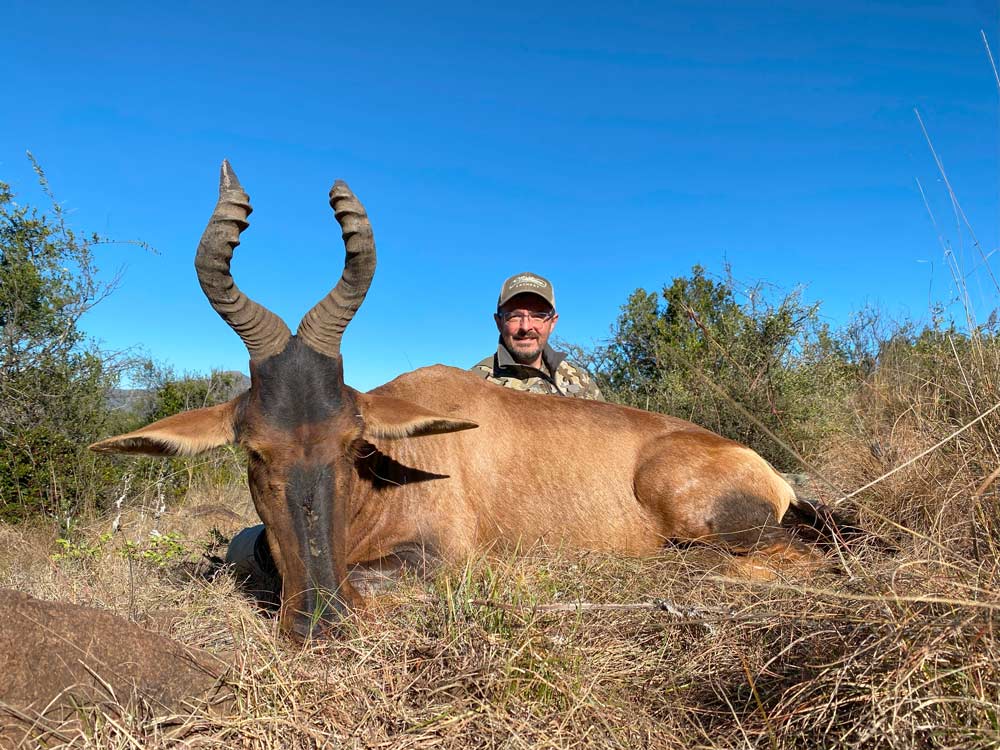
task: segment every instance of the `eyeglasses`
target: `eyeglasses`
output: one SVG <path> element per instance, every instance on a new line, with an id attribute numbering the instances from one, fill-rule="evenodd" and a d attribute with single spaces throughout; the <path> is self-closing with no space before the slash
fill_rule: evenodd
<path id="1" fill-rule="evenodd" d="M 497 314 L 503 323 L 509 324 L 513 321 L 520 325 L 528 324 L 533 325 L 539 325 L 553 319 L 555 315 L 555 311 L 551 310 L 547 312 L 522 311 L 506 312 L 498 312 Z"/>

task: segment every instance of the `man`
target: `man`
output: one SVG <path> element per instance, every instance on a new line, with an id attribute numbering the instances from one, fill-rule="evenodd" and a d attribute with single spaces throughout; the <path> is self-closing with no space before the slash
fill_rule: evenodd
<path id="1" fill-rule="evenodd" d="M 553 287 L 549 281 L 538 275 L 528 272 L 514 275 L 505 281 L 501 289 L 494 318 L 499 332 L 499 345 L 496 353 L 474 366 L 472 370 L 488 381 L 510 388 L 538 393 L 553 394 L 603 401 L 603 397 L 592 377 L 586 370 L 567 361 L 566 355 L 549 347 L 548 340 L 558 320 Z"/>

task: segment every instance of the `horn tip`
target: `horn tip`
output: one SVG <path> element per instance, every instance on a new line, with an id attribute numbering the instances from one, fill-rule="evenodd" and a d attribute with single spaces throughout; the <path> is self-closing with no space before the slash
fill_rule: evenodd
<path id="1" fill-rule="evenodd" d="M 220 171 L 220 191 L 224 190 L 241 189 L 240 183 L 228 159 L 224 159 Z"/>

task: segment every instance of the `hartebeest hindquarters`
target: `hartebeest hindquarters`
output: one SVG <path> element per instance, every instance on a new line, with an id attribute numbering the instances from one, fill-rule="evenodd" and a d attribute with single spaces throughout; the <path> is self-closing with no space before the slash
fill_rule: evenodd
<path id="1" fill-rule="evenodd" d="M 497 387 L 465 371 L 439 366 L 413 371 L 366 394 L 345 386 L 339 341 L 366 294 L 376 266 L 372 230 L 363 207 L 343 182 L 335 183 L 329 196 L 347 248 L 343 275 L 333 290 L 304 317 L 295 336 L 277 316 L 245 296 L 231 279 L 230 260 L 252 208 L 229 163 L 223 163 L 219 202 L 199 245 L 196 262 L 200 283 L 212 306 L 241 337 L 250 353 L 251 389 L 226 404 L 183 413 L 90 446 L 97 451 L 186 456 L 232 442 L 248 451 L 250 490 L 283 581 L 282 624 L 302 637 L 324 629 L 359 600 L 347 571 L 383 570 L 389 562 L 415 557 L 455 559 L 497 542 L 548 542 L 641 555 L 653 553 L 669 540 L 720 541 L 738 551 L 793 557 L 809 554 L 778 525 L 787 508 L 797 501 L 791 488 L 757 453 L 683 420 L 610 404 L 521 393 Z"/>

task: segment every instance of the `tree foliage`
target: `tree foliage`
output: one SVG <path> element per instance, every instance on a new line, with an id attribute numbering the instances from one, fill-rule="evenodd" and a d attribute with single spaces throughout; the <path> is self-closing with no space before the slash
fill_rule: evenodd
<path id="1" fill-rule="evenodd" d="M 52 203 L 49 213 L 18 204 L 9 185 L 0 182 L 0 520 L 14 521 L 37 515 L 56 517 L 64 526 L 83 511 L 103 509 L 121 494 L 120 487 L 134 479 L 141 492 L 151 491 L 160 498 L 179 495 L 197 475 L 224 472 L 229 479 L 234 475 L 233 461 L 204 460 L 198 468 L 150 459 L 129 459 L 126 472 L 122 460 L 97 457 L 86 450 L 86 446 L 98 439 L 184 410 L 223 402 L 245 388 L 245 378 L 238 373 L 212 373 L 211 377 L 177 376 L 169 368 L 159 367 L 147 359 L 101 352 L 87 339 L 79 324 L 82 316 L 114 289 L 115 282 L 100 283 L 92 253 L 93 244 L 105 241 L 95 235 L 82 237 L 67 226 L 61 207 L 52 196 L 42 170 L 33 162 L 42 188 Z M 125 390 L 114 388 L 124 373 L 141 388 Z"/>
<path id="2" fill-rule="evenodd" d="M 104 396 L 116 374 L 97 350 L 89 346 L 79 326 L 80 317 L 110 291 L 112 285 L 99 283 L 90 248 L 96 237 L 81 238 L 66 226 L 60 207 L 53 200 L 51 216 L 16 203 L 10 185 L 0 182 L 0 518 L 20 518 L 36 512 L 59 515 L 74 506 L 94 477 L 92 463 L 80 463 L 81 448 L 94 439 L 109 417 Z M 41 185 L 50 196 L 44 175 L 36 165 Z"/>
<path id="3" fill-rule="evenodd" d="M 132 410 L 144 424 L 184 411 L 224 403 L 249 387 L 249 379 L 240 372 L 214 370 L 207 376 L 188 374 L 178 376 L 170 366 L 159 366 L 148 360 L 140 366 L 135 376 L 136 383 L 144 387 L 144 396 L 135 403 Z"/>
<path id="4" fill-rule="evenodd" d="M 689 276 L 676 278 L 658 293 L 636 289 L 622 307 L 609 343 L 584 356 L 599 375 L 604 393 L 620 403 L 683 417 L 752 447 L 778 466 L 796 466 L 792 452 L 807 451 L 841 422 L 848 391 L 858 382 L 863 369 L 854 353 L 819 317 L 819 305 L 804 303 L 800 289 L 783 295 L 762 284 L 742 288 L 728 275 L 720 279 L 710 278 L 700 266 L 694 266 Z"/>

